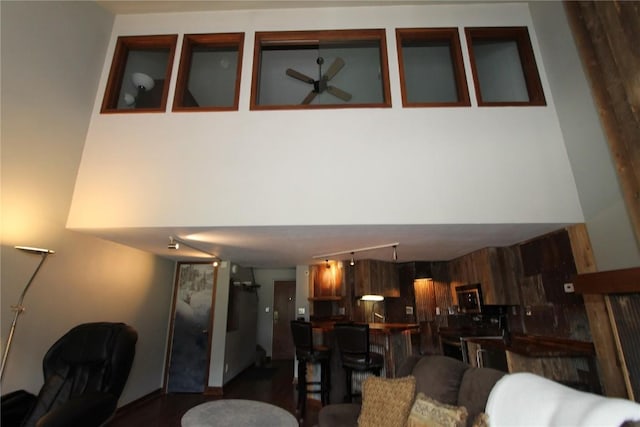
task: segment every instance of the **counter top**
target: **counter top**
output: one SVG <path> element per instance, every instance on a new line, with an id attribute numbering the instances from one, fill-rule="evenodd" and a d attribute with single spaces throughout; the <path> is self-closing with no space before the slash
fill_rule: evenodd
<path id="1" fill-rule="evenodd" d="M 419 332 L 419 324 L 413 323 L 369 323 L 370 332 L 377 333 L 383 333 L 400 332 L 405 330 L 409 330 Z M 314 328 L 319 328 L 325 330 L 332 330 L 334 325 L 340 322 L 330 321 L 313 321 L 312 324 Z"/>
<path id="2" fill-rule="evenodd" d="M 371 331 L 393 332 L 406 330 L 419 331 L 419 324 L 411 323 L 369 323 L 370 332 Z"/>
<path id="3" fill-rule="evenodd" d="M 595 356 L 595 350 L 593 344 L 589 342 L 549 337 L 521 335 L 515 335 L 507 345 L 503 340 L 495 339 L 488 339 L 480 337 L 466 337 L 465 340 L 481 345 L 482 347 L 503 350 L 529 357 L 586 357 Z"/>

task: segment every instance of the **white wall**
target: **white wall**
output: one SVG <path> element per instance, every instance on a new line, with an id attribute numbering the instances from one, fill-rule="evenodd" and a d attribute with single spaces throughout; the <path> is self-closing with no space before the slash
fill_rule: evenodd
<path id="1" fill-rule="evenodd" d="M 68 330 L 79 323 L 97 321 L 121 321 L 132 325 L 138 332 L 137 355 L 120 403 L 127 403 L 161 387 L 168 325 L 174 263 L 143 252 L 64 229 L 100 74 L 110 37 L 113 17 L 91 2 L 4 2 L 0 3 L 2 64 L 1 135 L 2 148 L 1 171 L 2 246 L 1 259 L 1 335 L 3 351 L 13 315 L 9 305 L 16 303 L 23 288 L 39 261 L 39 257 L 12 249 L 15 244 L 50 248 L 56 251 L 44 264 L 24 300 L 26 310 L 19 320 L 2 384 L 2 394 L 20 388 L 36 393 L 42 384 L 42 359 L 49 347 Z"/>
<path id="2" fill-rule="evenodd" d="M 640 266 L 640 251 L 633 232 L 611 156 L 591 94 L 590 87 L 583 70 L 566 18 L 562 2 L 530 2 L 532 16 L 541 48 L 542 56 L 560 121 L 563 134 L 593 250 L 599 271 Z"/>
<path id="3" fill-rule="evenodd" d="M 459 26 L 462 33 L 464 26 L 531 25 L 527 4 L 476 4 L 403 7 L 376 7 L 305 9 L 117 16 L 109 49 L 106 56 L 68 223 L 71 228 L 187 226 L 362 224 L 568 223 L 584 221 L 552 96 L 547 107 L 487 108 L 401 108 L 395 33 L 397 27 Z M 393 109 L 338 109 L 302 111 L 248 111 L 254 31 L 288 30 L 297 29 L 386 28 Z M 239 112 L 133 114 L 99 114 L 117 35 L 225 32 L 245 31 Z M 184 189 L 216 188 L 212 203 L 202 203 L 202 192 Z M 248 194 L 261 209 L 245 209 Z M 546 94 L 550 92 L 545 72 L 541 66 L 541 78 Z M 169 96 L 173 95 L 178 63 L 176 59 Z M 467 47 L 463 39 L 463 50 L 468 71 Z M 539 58 L 538 46 L 534 37 L 533 48 Z M 342 191 L 346 185 L 359 191 Z M 472 91 L 471 72 L 466 75 Z"/>

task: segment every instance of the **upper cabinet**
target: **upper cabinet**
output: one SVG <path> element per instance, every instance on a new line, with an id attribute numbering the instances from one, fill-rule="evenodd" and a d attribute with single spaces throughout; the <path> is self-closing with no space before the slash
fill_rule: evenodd
<path id="1" fill-rule="evenodd" d="M 400 292 L 399 275 L 396 263 L 373 260 L 358 260 L 352 268 L 354 272 L 355 290 L 355 295 L 359 297 L 365 295 L 381 295 L 387 297 L 400 297 Z"/>
<path id="2" fill-rule="evenodd" d="M 338 300 L 342 298 L 343 292 L 343 267 L 342 263 L 335 261 L 327 261 L 326 263 L 318 265 L 314 265 L 310 267 L 310 299 L 315 300 Z"/>
<path id="3" fill-rule="evenodd" d="M 384 29 L 366 30 L 298 31 L 276 32 L 256 32 L 255 39 L 250 109 L 254 110 L 279 109 L 380 107 L 390 107 L 391 103 L 388 73 L 386 39 Z"/>
<path id="4" fill-rule="evenodd" d="M 118 37 L 101 110 L 102 113 L 142 112 L 165 112 L 176 43 L 178 35 L 158 35 L 156 36 L 136 36 Z"/>
<path id="5" fill-rule="evenodd" d="M 522 268 L 517 248 L 492 247 L 482 249 L 453 260 L 448 263 L 452 294 L 455 298 L 455 286 L 480 283 L 484 304 L 497 305 L 515 305 L 519 304 L 517 292 L 520 274 Z"/>

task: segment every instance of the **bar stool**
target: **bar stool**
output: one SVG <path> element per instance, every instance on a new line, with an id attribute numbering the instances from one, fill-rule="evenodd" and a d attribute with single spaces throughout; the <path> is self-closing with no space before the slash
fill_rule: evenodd
<path id="1" fill-rule="evenodd" d="M 306 410 L 307 392 L 320 392 L 321 396 L 321 402 L 323 406 L 329 403 L 330 381 L 330 359 L 331 353 L 329 348 L 325 346 L 314 346 L 312 324 L 308 322 L 294 319 L 291 323 L 291 329 L 294 343 L 296 350 L 296 356 L 298 360 L 298 399 L 297 408 L 301 418 L 304 418 Z M 320 381 L 307 381 L 307 363 L 320 364 Z"/>
<path id="2" fill-rule="evenodd" d="M 352 377 L 353 371 L 368 372 L 372 372 L 374 375 L 379 376 L 384 365 L 384 358 L 382 354 L 370 351 L 369 325 L 365 323 L 337 323 L 334 327 L 337 343 L 340 353 L 343 367 L 346 373 L 346 381 L 347 393 L 345 397 L 345 401 L 350 403 L 353 397 L 360 394 L 352 392 Z"/>

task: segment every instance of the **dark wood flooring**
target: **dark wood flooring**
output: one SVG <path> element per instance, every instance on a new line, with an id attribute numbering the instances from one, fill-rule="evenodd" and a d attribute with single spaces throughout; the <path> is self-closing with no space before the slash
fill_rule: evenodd
<path id="1" fill-rule="evenodd" d="M 129 408 L 119 411 L 110 423 L 108 427 L 180 427 L 181 418 L 187 410 L 201 403 L 212 400 L 229 399 L 247 399 L 267 402 L 283 408 L 296 416 L 296 391 L 293 382 L 293 360 L 280 360 L 271 362 L 268 369 L 251 367 L 240 374 L 223 387 L 224 396 L 220 398 L 201 394 L 179 393 L 173 393 L 160 395 L 138 405 L 133 405 Z M 316 425 L 320 404 L 316 401 L 308 401 L 305 419 L 299 423 L 301 427 L 311 427 Z"/>

